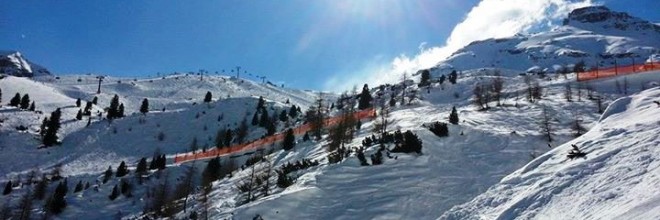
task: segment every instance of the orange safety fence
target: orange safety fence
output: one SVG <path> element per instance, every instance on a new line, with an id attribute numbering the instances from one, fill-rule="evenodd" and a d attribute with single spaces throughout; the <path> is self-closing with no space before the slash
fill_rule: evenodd
<path id="1" fill-rule="evenodd" d="M 639 64 L 624 66 L 619 66 L 597 69 L 592 70 L 583 72 L 577 72 L 577 81 L 582 81 L 591 80 L 610 77 L 622 75 L 626 75 L 645 72 L 651 71 L 660 70 L 660 62 L 646 62 L 648 63 Z"/>
<path id="2" fill-rule="evenodd" d="M 284 131 L 276 134 L 250 142 L 242 144 L 237 144 L 229 147 L 221 148 L 212 148 L 204 152 L 191 152 L 174 155 L 174 163 L 179 164 L 186 162 L 197 160 L 213 158 L 227 155 L 238 152 L 242 152 L 252 150 L 256 150 L 262 147 L 270 145 L 283 140 L 285 135 Z M 368 118 L 372 118 L 376 116 L 376 111 L 372 108 L 354 113 L 354 117 L 360 120 Z M 309 123 L 293 128 L 294 135 L 301 135 L 311 130 L 312 126 Z M 340 122 L 343 116 L 337 116 L 335 117 L 329 118 L 324 121 L 324 126 L 328 127 L 333 126 Z"/>

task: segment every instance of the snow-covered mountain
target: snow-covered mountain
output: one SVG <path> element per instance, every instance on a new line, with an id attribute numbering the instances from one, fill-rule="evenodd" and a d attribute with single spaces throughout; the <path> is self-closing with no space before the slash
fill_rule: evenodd
<path id="1" fill-rule="evenodd" d="M 5 74 L 22 77 L 42 76 L 51 74 L 47 69 L 41 66 L 31 62 L 24 58 L 20 52 L 16 51 L 0 51 L 0 74 Z"/>
<path id="2" fill-rule="evenodd" d="M 631 96 L 621 98 L 611 103 L 595 125 L 588 133 L 557 148 L 537 158 L 525 166 L 509 175 L 486 192 L 469 202 L 453 208 L 439 219 L 660 219 L 660 147 L 660 103 L 660 88 L 653 88 Z M 580 150 L 588 153 L 586 158 L 570 160 L 566 157 L 568 151 L 572 149 L 571 145 L 577 145 Z"/>
<path id="3" fill-rule="evenodd" d="M 508 38 L 483 40 L 474 42 L 456 52 L 433 68 L 436 74 L 443 74 L 453 70 L 460 71 L 481 68 L 497 68 L 514 70 L 520 72 L 524 72 L 530 69 L 541 70 L 548 72 L 556 72 L 566 67 L 570 67 L 583 60 L 587 68 L 599 66 L 613 67 L 616 61 L 617 65 L 639 64 L 645 62 L 651 55 L 660 53 L 660 26 L 656 24 L 631 16 L 625 13 L 611 11 L 602 5 L 577 9 L 571 12 L 564 21 L 563 25 L 548 31 L 526 35 L 521 34 Z"/>
<path id="4" fill-rule="evenodd" d="M 158 217 L 210 219 L 414 219 L 453 219 L 564 218 L 562 207 L 569 207 L 565 215 L 580 218 L 613 218 L 652 219 L 658 217 L 658 194 L 644 192 L 658 187 L 657 171 L 658 120 L 658 108 L 652 103 L 660 98 L 660 71 L 586 82 L 574 82 L 575 74 L 518 75 L 533 66 L 544 68 L 567 65 L 583 59 L 587 64 L 598 59 L 612 61 L 608 56 L 642 61 L 659 50 L 658 25 L 600 7 L 574 10 L 561 28 L 533 35 L 477 42 L 459 51 L 433 71 L 449 70 L 448 65 L 462 71 L 455 83 L 441 82 L 434 73 L 428 86 L 422 86 L 412 81 L 390 85 L 369 85 L 376 106 L 386 102 L 388 131 L 412 131 L 423 143 L 421 154 L 384 152 L 381 165 L 373 161 L 380 149 L 393 149 L 397 143 L 363 146 L 363 141 L 377 135 L 378 119 L 363 121 L 351 140 L 343 143 L 349 150 L 363 147 L 368 166 L 360 162 L 355 150 L 336 163 L 330 163 L 327 134 L 320 140 L 308 140 L 298 137 L 292 150 L 283 150 L 279 143 L 266 146 L 263 152 L 247 152 L 219 158 L 224 175 L 204 190 L 199 183 L 209 160 L 172 164 L 173 155 L 197 147 L 197 151 L 214 146 L 228 129 L 233 130 L 244 120 L 248 121 L 246 140 L 257 140 L 266 134 L 266 128 L 250 122 L 258 110 L 261 119 L 277 121 L 276 131 L 301 125 L 305 119 L 302 115 L 280 118 L 281 113 L 298 106 L 304 112 L 320 98 L 329 106 L 337 104 L 338 94 L 286 88 L 227 76 L 183 74 L 141 78 L 127 78 L 91 75 L 35 75 L 31 77 L 4 76 L 0 78 L 0 183 L 14 180 L 13 192 L 0 197 L 0 216 L 5 216 L 4 207 L 18 207 L 22 197 L 37 187 L 25 180 L 30 176 L 41 177 L 59 169 L 71 190 L 76 182 L 89 183 L 90 187 L 65 194 L 67 208 L 54 219 L 134 219 L 153 217 L 156 194 L 169 201 Z M 62 111 L 61 127 L 58 134 L 61 145 L 41 149 L 41 122 L 58 108 Z M 167 168 L 150 170 L 140 179 L 135 173 L 139 159 L 152 157 L 156 153 L 167 154 Z M 499 102 L 489 95 L 488 109 L 475 106 L 475 88 L 490 89 L 496 80 L 501 80 L 502 88 Z M 458 124 L 448 124 L 448 137 L 438 137 L 427 128 L 431 122 L 446 122 L 454 106 L 460 118 Z M 116 94 L 125 108 L 125 118 L 105 120 L 111 100 Z M 35 112 L 7 105 L 17 93 L 35 102 Z M 277 171 L 290 164 L 299 167 L 287 174 L 292 181 L 288 187 L 280 186 Z M 588 153 L 587 158 L 565 161 L 565 155 L 571 143 Z M 128 165 L 129 174 L 124 177 L 111 175 L 106 179 L 103 171 L 111 165 L 114 172 L 122 160 Z M 194 177 L 192 193 L 182 195 L 176 190 L 191 169 Z M 31 216 L 46 217 L 45 200 L 34 200 Z M 10 66 L 35 68 L 17 54 L 13 54 Z M 91 115 L 76 119 L 78 111 L 95 98 Z M 109 195 L 119 187 L 123 191 L 126 182 L 129 191 L 112 200 Z M 53 180 L 46 188 L 50 196 L 63 180 Z M 145 97 L 149 102 L 149 112 L 143 115 L 139 110 Z M 541 90 L 532 101 L 527 94 L 536 84 Z M 247 165 L 247 159 L 260 154 L 266 158 Z M 244 187 L 246 183 L 259 189 L 248 194 Z M 257 110 L 260 96 L 265 98 L 264 109 Z M 207 92 L 213 93 L 211 102 L 203 102 Z M 319 162 L 313 165 L 299 165 L 302 160 Z M 598 113 L 600 107 L 608 105 L 605 114 Z M 330 114 L 338 114 L 337 108 L 329 108 Z M 583 129 L 591 131 L 575 139 Z M 75 105 L 78 98 L 83 106 Z"/>

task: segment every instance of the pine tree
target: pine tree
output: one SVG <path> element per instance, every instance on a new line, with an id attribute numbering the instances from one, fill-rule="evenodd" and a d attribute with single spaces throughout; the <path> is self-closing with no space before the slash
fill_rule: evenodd
<path id="1" fill-rule="evenodd" d="M 231 129 L 226 129 L 225 133 L 224 142 L 224 146 L 228 147 L 231 146 L 231 143 L 233 139 L 233 133 Z"/>
<path id="2" fill-rule="evenodd" d="M 32 102 L 28 109 L 30 111 L 35 111 L 36 109 L 35 103 L 33 100 Z"/>
<path id="3" fill-rule="evenodd" d="M 5 186 L 3 193 L 3 195 L 7 195 L 11 193 L 12 191 L 12 181 L 8 181 Z"/>
<path id="4" fill-rule="evenodd" d="M 120 182 L 120 190 L 121 194 L 127 197 L 132 197 L 132 188 L 133 188 L 130 182 L 126 179 L 122 179 Z"/>
<path id="5" fill-rule="evenodd" d="M 76 120 L 82 120 L 82 112 L 83 111 L 79 110 L 76 116 Z"/>
<path id="6" fill-rule="evenodd" d="M 120 118 L 125 116 L 124 111 L 124 109 L 125 111 L 124 106 L 122 102 L 119 106 L 117 113 L 117 117 Z"/>
<path id="7" fill-rule="evenodd" d="M 129 170 L 128 170 L 124 161 L 121 161 L 120 165 L 117 167 L 116 176 L 117 177 L 122 177 L 129 173 Z"/>
<path id="8" fill-rule="evenodd" d="M 256 108 L 258 110 L 265 109 L 265 101 L 263 97 L 261 96 L 260 95 Z"/>
<path id="9" fill-rule="evenodd" d="M 43 139 L 43 144 L 48 147 L 48 146 L 52 146 L 58 143 L 57 131 L 59 130 L 60 126 L 60 122 L 61 112 L 59 108 L 52 112 L 49 120 L 47 120 L 47 128 L 44 134 Z"/>
<path id="10" fill-rule="evenodd" d="M 303 137 L 303 141 L 305 142 L 310 140 L 309 132 L 306 132 Z"/>
<path id="11" fill-rule="evenodd" d="M 279 120 L 283 122 L 286 122 L 288 119 L 288 115 L 286 111 L 287 110 L 282 110 L 282 111 L 279 116 Z"/>
<path id="12" fill-rule="evenodd" d="M 111 193 L 108 197 L 111 201 L 116 199 L 119 195 L 119 192 L 118 187 L 116 184 L 113 188 L 113 189 Z"/>
<path id="13" fill-rule="evenodd" d="M 264 127 L 264 128 L 270 123 L 270 119 L 268 113 L 266 109 L 263 109 L 261 113 L 259 124 L 259 126 Z"/>
<path id="14" fill-rule="evenodd" d="M 102 182 L 103 183 L 105 184 L 106 183 L 109 181 L 113 174 L 112 168 L 110 165 L 106 171 L 105 170 L 104 176 Z"/>
<path id="15" fill-rule="evenodd" d="M 294 148 L 296 144 L 295 141 L 295 136 L 293 131 L 291 128 L 286 131 L 286 133 L 284 139 L 282 143 L 282 148 L 285 150 L 290 150 Z"/>
<path id="16" fill-rule="evenodd" d="M 372 105 L 371 103 L 373 99 L 369 90 L 369 88 L 367 84 L 364 84 L 361 94 L 359 95 L 358 108 L 358 109 L 363 110 L 372 107 Z"/>
<path id="17" fill-rule="evenodd" d="M 457 83 L 457 73 L 454 69 L 449 75 L 448 80 L 450 83 L 455 84 Z"/>
<path id="18" fill-rule="evenodd" d="M 81 99 L 79 98 L 77 98 L 76 103 L 75 101 L 76 107 L 80 108 L 81 106 Z"/>
<path id="19" fill-rule="evenodd" d="M 215 141 L 215 146 L 218 148 L 226 147 L 225 146 L 224 142 L 225 144 L 224 138 L 225 140 L 225 134 L 227 129 L 225 128 L 220 128 L 216 134 Z"/>
<path id="20" fill-rule="evenodd" d="M 205 96 L 203 101 L 206 103 L 210 103 L 212 100 L 212 93 L 209 91 L 208 90 Z"/>
<path id="21" fill-rule="evenodd" d="M 24 94 L 22 98 L 21 99 L 20 104 L 20 108 L 23 109 L 28 109 L 30 104 L 30 99 L 28 94 Z"/>
<path id="22" fill-rule="evenodd" d="M 35 185 L 34 189 L 34 193 L 33 195 L 34 199 L 39 200 L 45 199 L 44 198 L 46 194 L 48 183 L 48 179 L 47 179 L 45 174 L 43 174 L 39 182 Z"/>
<path id="23" fill-rule="evenodd" d="M 253 115 L 251 123 L 254 126 L 259 125 L 259 118 L 258 111 L 255 111 L 255 113 Z"/>
<path id="24" fill-rule="evenodd" d="M 16 94 L 10 101 L 9 106 L 19 107 L 17 106 L 19 106 L 21 102 L 21 98 L 20 93 L 16 93 Z"/>
<path id="25" fill-rule="evenodd" d="M 395 100 L 394 96 L 391 96 L 389 103 L 390 107 L 395 107 L 396 105 L 396 98 Z"/>
<path id="26" fill-rule="evenodd" d="M 220 178 L 221 172 L 220 158 L 215 158 L 210 160 L 209 160 L 206 167 L 203 171 L 202 176 L 202 185 L 204 186 L 208 186 L 214 181 Z"/>
<path id="27" fill-rule="evenodd" d="M 457 111 L 455 107 L 453 107 L 449 117 L 449 121 L 451 124 L 455 124 L 455 125 L 459 123 L 459 119 Z"/>
<path id="28" fill-rule="evenodd" d="M 118 95 L 115 94 L 113 98 L 111 99 L 110 106 L 108 109 L 107 115 L 107 119 L 111 120 L 119 117 L 119 99 Z"/>
<path id="29" fill-rule="evenodd" d="M 292 105 L 291 108 L 290 108 L 288 113 L 290 118 L 296 118 L 298 115 L 298 111 L 295 105 Z"/>
<path id="30" fill-rule="evenodd" d="M 240 123 L 238 128 L 236 130 L 236 140 L 238 144 L 242 144 L 245 140 L 248 134 L 249 130 L 247 123 L 247 119 L 245 118 L 244 118 L 243 119 Z"/>
<path id="31" fill-rule="evenodd" d="M 420 81 L 419 85 L 420 87 L 424 86 L 428 86 L 429 85 L 430 75 L 430 71 L 427 69 L 421 71 Z"/>
<path id="32" fill-rule="evenodd" d="M 94 105 L 98 105 L 98 97 L 95 96 L 92 100 L 91 103 Z"/>
<path id="33" fill-rule="evenodd" d="M 439 80 L 439 84 L 442 85 L 446 79 L 446 77 L 444 74 L 440 76 Z"/>
<path id="34" fill-rule="evenodd" d="M 147 174 L 148 168 L 147 163 L 147 159 L 144 157 L 142 157 L 138 163 L 136 168 L 135 173 L 139 180 L 141 184 L 141 181 L 142 177 Z"/>
<path id="35" fill-rule="evenodd" d="M 58 214 L 62 212 L 67 205 L 65 198 L 65 190 L 66 186 L 65 186 L 60 182 L 53 194 L 49 199 L 46 204 L 47 211 L 50 213 Z"/>
<path id="36" fill-rule="evenodd" d="M 144 98 L 140 107 L 140 112 L 144 114 L 145 114 L 149 112 L 149 103 L 147 98 L 145 98 L 145 100 Z"/>
<path id="37" fill-rule="evenodd" d="M 75 193 L 79 192 L 83 190 L 83 185 L 81 179 L 76 185 L 74 189 L 74 193 Z"/>

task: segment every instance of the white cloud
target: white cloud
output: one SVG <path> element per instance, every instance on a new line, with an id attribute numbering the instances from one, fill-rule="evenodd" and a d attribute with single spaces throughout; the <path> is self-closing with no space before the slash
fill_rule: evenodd
<path id="1" fill-rule="evenodd" d="M 375 85 L 387 82 L 392 82 L 399 79 L 402 73 L 413 73 L 420 69 L 429 68 L 446 58 L 453 52 L 474 41 L 495 38 L 509 37 L 519 33 L 524 33 L 546 28 L 567 15 L 573 9 L 595 4 L 590 0 L 579 1 L 563 0 L 482 0 L 478 5 L 472 8 L 463 21 L 455 26 L 444 46 L 427 48 L 424 43 L 420 44 L 420 53 L 412 57 L 401 55 L 389 63 L 383 63 L 384 68 L 375 68 L 379 71 L 364 73 L 368 69 L 375 69 L 371 67 L 359 72 L 351 78 L 355 83 L 366 82 Z M 325 87 L 331 90 L 336 90 L 338 84 L 330 83 L 325 84 L 336 89 Z M 367 66 L 374 66 L 372 62 Z"/>

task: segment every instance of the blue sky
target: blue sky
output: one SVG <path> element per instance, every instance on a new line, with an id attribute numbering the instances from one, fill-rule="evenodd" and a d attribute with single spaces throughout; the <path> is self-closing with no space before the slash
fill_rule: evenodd
<path id="1" fill-rule="evenodd" d="M 0 0 L 0 50 L 20 50 L 31 60 L 48 68 L 57 74 L 74 73 L 100 73 L 119 76 L 136 76 L 204 69 L 212 72 L 225 70 L 228 75 L 231 68 L 238 65 L 252 75 L 265 75 L 270 80 L 298 88 L 335 90 L 337 86 L 347 86 L 343 79 L 387 66 L 400 55 L 414 56 L 420 52 L 420 45 L 427 47 L 444 44 L 456 25 L 465 19 L 468 12 L 481 1 L 475 0 L 419 0 L 363 0 L 293 0 L 279 1 L 265 0 L 245 1 L 239 0 L 207 1 L 67 1 Z M 614 10 L 624 11 L 654 22 L 660 22 L 659 4 L 657 0 L 626 1 L 622 0 L 610 0 L 603 2 Z"/>

